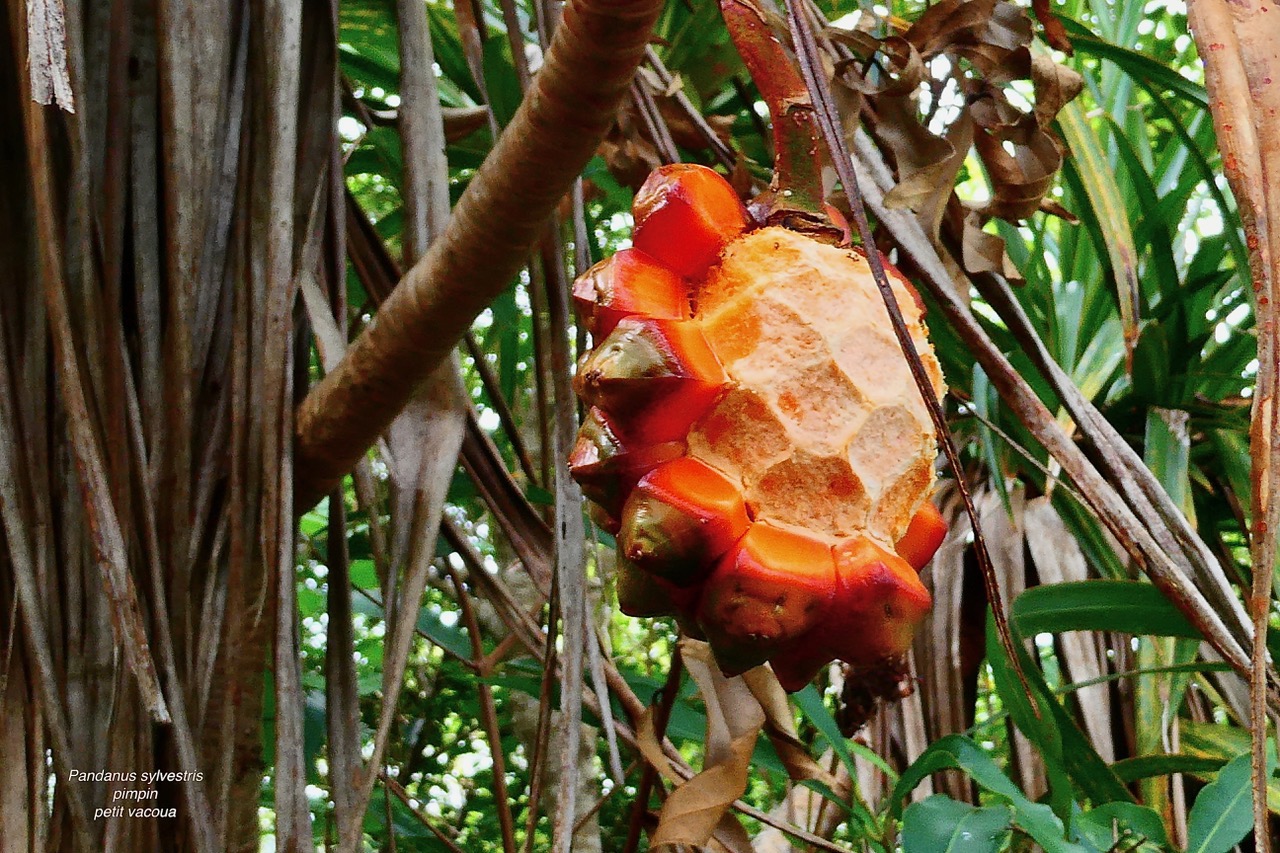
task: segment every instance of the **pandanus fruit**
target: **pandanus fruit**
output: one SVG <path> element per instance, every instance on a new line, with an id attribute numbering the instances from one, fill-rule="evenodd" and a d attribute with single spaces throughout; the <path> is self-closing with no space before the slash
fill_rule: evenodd
<path id="1" fill-rule="evenodd" d="M 602 526 L 616 535 L 619 553 L 618 594 L 622 611 L 634 616 L 674 615 L 685 630 L 707 639 L 722 670 L 730 676 L 769 661 L 787 691 L 799 690 L 833 659 L 866 668 L 901 658 L 931 601 L 917 574 L 940 544 L 946 525 L 929 500 L 934 481 L 935 434 L 864 255 L 782 227 L 754 227 L 732 187 L 713 169 L 683 164 L 656 169 L 635 197 L 633 246 L 594 266 L 573 285 L 574 305 L 594 344 L 579 365 L 575 388 L 590 410 L 569 463 Z M 907 281 L 892 271 L 893 294 L 936 394 L 944 393 L 943 379 L 922 321 L 922 310 Z"/>

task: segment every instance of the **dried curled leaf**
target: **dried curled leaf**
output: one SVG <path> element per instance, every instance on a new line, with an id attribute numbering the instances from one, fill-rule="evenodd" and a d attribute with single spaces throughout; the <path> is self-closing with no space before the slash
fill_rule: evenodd
<path id="1" fill-rule="evenodd" d="M 990 200 L 972 208 L 986 218 L 996 217 L 1011 220 L 1028 218 L 1039 209 L 1040 202 L 1052 187 L 1056 174 L 1062 163 L 1062 153 L 1055 138 L 1039 126 L 1032 115 L 1022 115 L 1009 124 L 1004 122 L 1003 110 L 987 109 L 979 102 L 973 112 L 978 131 L 975 135 L 975 148 L 986 168 L 992 191 Z M 1012 153 L 1006 149 L 1005 142 L 1011 143 Z"/>
<path id="2" fill-rule="evenodd" d="M 812 780 L 820 782 L 842 799 L 849 795 L 849 781 L 845 778 L 839 778 L 826 770 L 812 757 L 796 732 L 793 713 L 785 692 L 772 670 L 767 667 L 759 667 L 743 674 L 742 678 L 759 703 L 765 715 L 764 730 L 793 782 Z"/>
<path id="3" fill-rule="evenodd" d="M 633 101 L 627 101 L 619 109 L 616 120 L 601 143 L 598 152 L 604 159 L 607 167 L 620 184 L 634 189 L 639 187 L 650 172 L 662 164 L 663 160 L 657 148 L 644 134 L 641 127 L 642 123 Z"/>
<path id="4" fill-rule="evenodd" d="M 750 840 L 729 809 L 732 803 L 744 793 L 750 768 L 750 760 L 761 730 L 770 738 L 792 781 L 816 780 L 842 798 L 849 794 L 849 782 L 823 769 L 798 739 L 790 706 L 779 682 L 767 665 L 755 668 L 739 677 L 728 678 L 721 674 L 707 643 L 683 637 L 680 653 L 707 706 L 707 735 L 703 771 L 684 781 L 662 751 L 653 722 L 653 709 L 646 709 L 638 724 L 637 735 L 642 756 L 676 787 L 665 803 L 651 843 L 653 849 L 673 844 L 717 845 L 733 853 L 752 851 Z"/>
<path id="5" fill-rule="evenodd" d="M 928 235 L 937 240 L 943 221 L 968 222 L 964 257 L 968 272 L 989 271 L 1019 279 L 999 237 L 981 230 L 989 218 L 1023 219 L 1039 211 L 1071 216 L 1047 197 L 1063 158 L 1061 147 L 1049 128 L 1062 107 L 1078 94 L 1083 82 L 1077 73 L 1032 50 L 1033 24 L 1023 8 L 1007 0 L 941 0 L 900 33 L 880 40 L 865 31 L 831 31 L 831 37 L 857 56 L 838 64 L 836 78 L 841 99 L 866 102 L 876 117 L 872 129 L 881 145 L 893 155 L 900 183 L 885 198 L 891 206 L 911 208 Z M 989 199 L 966 210 L 951 190 L 971 149 L 981 160 L 990 185 Z M 1035 89 L 1035 108 L 1029 113 L 1019 108 L 1005 95 L 1008 84 L 1030 79 Z M 964 96 L 958 116 L 940 131 L 935 112 L 948 91 Z M 920 93 L 927 86 L 931 96 L 926 110 Z M 942 70 L 946 76 L 930 81 L 928 71 Z M 938 66 L 930 63 L 941 56 L 949 61 Z"/>
<path id="6" fill-rule="evenodd" d="M 681 640 L 682 658 L 705 702 L 707 715 L 707 734 L 703 770 L 676 788 L 664 804 L 651 844 L 655 850 L 663 845 L 683 844 L 706 845 L 713 837 L 730 850 L 750 850 L 750 843 L 741 827 L 728 813 L 730 805 L 745 792 L 752 754 L 759 734 L 766 721 L 765 713 L 742 677 L 728 678 L 722 675 L 706 643 L 686 638 Z M 653 761 L 652 746 L 644 753 Z M 726 817 L 737 829 L 726 825 Z M 667 762 L 663 756 L 659 769 Z"/>
<path id="7" fill-rule="evenodd" d="M 1011 279 L 1020 279 L 1020 274 L 1007 253 L 1004 241 L 1001 237 L 983 230 L 980 217 L 975 213 L 970 212 L 965 218 L 963 228 L 962 261 L 966 270 L 971 273 L 991 272 L 999 274 Z"/>

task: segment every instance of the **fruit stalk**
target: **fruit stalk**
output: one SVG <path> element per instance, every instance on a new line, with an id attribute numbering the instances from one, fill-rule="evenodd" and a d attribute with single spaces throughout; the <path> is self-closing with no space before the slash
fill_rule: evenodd
<path id="1" fill-rule="evenodd" d="M 822 180 L 822 147 L 813 103 L 802 79 L 782 44 L 771 30 L 763 13 L 751 0 L 720 0 L 721 11 L 734 44 L 771 114 L 774 150 L 774 173 L 769 192 L 754 202 L 765 206 L 764 223 L 809 233 L 840 234 L 839 229 L 833 229 L 827 219 Z"/>

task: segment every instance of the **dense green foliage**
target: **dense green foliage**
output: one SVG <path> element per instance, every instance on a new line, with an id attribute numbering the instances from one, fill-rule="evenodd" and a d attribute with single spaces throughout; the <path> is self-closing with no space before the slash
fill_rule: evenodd
<path id="1" fill-rule="evenodd" d="M 833 840 L 879 850 L 1000 850 L 1032 839 L 1048 851 L 1171 850 L 1167 827 L 1187 825 L 1166 810 L 1185 804 L 1190 850 L 1226 851 L 1249 826 L 1246 744 L 1238 709 L 1220 694 L 1221 666 L 1198 655 L 1197 630 L 1137 574 L 1016 414 L 1005 407 L 956 334 L 940 321 L 931 328 L 952 394 L 947 405 L 968 478 L 1015 515 L 1031 499 L 1047 497 L 1087 561 L 1090 576 L 1056 591 L 1041 585 L 1011 603 L 1015 630 L 1038 640 L 1039 660 L 1023 659 L 1029 697 L 979 617 L 969 629 L 988 651 L 967 706 L 958 711 L 969 731 L 926 730 L 935 741 L 909 765 L 896 739 L 883 796 L 856 792 Z M 1071 1 L 1053 8 L 1068 21 L 1085 90 L 1054 122 L 1067 154 L 1049 197 L 1057 207 L 1017 222 L 990 220 L 1025 282 L 1013 292 L 1050 353 L 1147 463 L 1241 588 L 1247 587 L 1248 400 L 1255 366 L 1245 248 L 1222 171 L 1195 52 L 1182 12 L 1164 4 Z M 379 786 L 364 825 L 372 849 L 447 850 L 413 809 L 465 851 L 502 850 L 498 809 L 511 808 L 519 841 L 538 851 L 549 845 L 551 809 L 543 808 L 531 840 L 524 835 L 532 783 L 526 718 L 544 689 L 540 666 L 510 647 L 491 672 L 477 675 L 458 591 L 442 569 L 429 586 L 385 764 L 415 808 Z M 537 262 L 477 321 L 463 373 L 479 418 L 530 504 L 545 515 L 552 505 L 546 310 Z M 340 130 L 348 144 L 347 185 L 394 257 L 400 250 L 402 161 L 393 115 L 399 103 L 395 5 L 378 0 L 343 0 L 341 67 L 352 88 Z M 654 47 L 692 105 L 725 135 L 743 178 L 767 175 L 769 143 L 761 111 L 712 2 L 672 0 L 660 23 Z M 585 173 L 585 246 L 576 245 L 571 220 L 562 225 L 562 243 L 579 268 L 626 245 L 633 185 L 662 155 L 633 108 Z M 499 5 L 483 3 L 482 94 L 450 4 L 427 3 L 444 106 L 460 109 L 489 104 L 499 127 L 511 118 L 522 91 Z M 324 827 L 328 797 L 323 723 L 328 511 L 324 504 L 304 518 L 299 574 L 313 810 Z M 645 704 L 661 692 L 677 637 L 667 620 L 629 620 L 611 612 L 607 534 L 595 531 L 592 587 L 618 670 Z M 348 484 L 347 538 L 355 596 L 363 731 L 369 738 L 378 716 L 383 635 L 368 521 Z M 1108 649 L 1099 662 L 1123 729 L 1105 760 L 1079 721 L 1074 675 L 1055 636 L 1079 630 L 1106 632 Z M 458 471 L 446 512 L 490 573 L 521 584 L 513 553 L 470 478 Z M 867 761 L 871 749 L 838 733 L 839 691 L 817 686 L 793 699 L 801 739 L 816 757 L 830 747 L 856 780 L 855 754 Z M 623 850 L 643 765 L 624 748 L 625 785 L 608 779 L 606 741 L 599 739 L 602 849 Z M 706 714 L 686 676 L 666 732 L 695 767 L 700 757 Z M 1067 417 L 1012 332 L 976 291 L 972 296 L 988 331 L 1057 416 Z M 491 127 L 482 120 L 447 146 L 451 188 L 456 199 L 491 145 Z M 787 791 L 786 771 L 763 738 L 745 801 L 767 812 Z M 907 805 L 911 793 L 930 772 L 957 767 L 977 784 L 974 805 L 940 794 Z M 478 679 L 493 687 L 509 801 L 495 801 L 492 751 L 476 689 Z M 668 97 L 658 97 L 681 159 L 715 164 L 715 157 Z M 1010 722 L 1039 756 L 1047 785 L 1028 791 L 1015 767 Z M 958 175 L 961 199 L 988 198 L 989 179 L 972 155 Z M 920 109 L 943 125 L 956 91 L 938 88 L 923 94 Z M 521 43 L 536 67 L 535 10 L 517 2 Z M 353 318 L 375 310 L 354 268 L 347 292 Z M 858 3 L 818 3 L 829 19 L 847 24 Z M 464 560 L 442 538 L 438 562 L 462 571 Z M 908 23 L 920 16 L 924 4 L 898 2 L 892 13 Z M 492 654 L 504 637 L 486 633 L 482 648 Z M 1127 300 L 1137 309 L 1129 330 L 1120 305 Z"/>

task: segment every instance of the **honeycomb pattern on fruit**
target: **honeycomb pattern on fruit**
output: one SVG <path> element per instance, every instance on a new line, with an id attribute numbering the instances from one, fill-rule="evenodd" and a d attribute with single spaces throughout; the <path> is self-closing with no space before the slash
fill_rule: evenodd
<path id="1" fill-rule="evenodd" d="M 722 669 L 732 675 L 769 661 L 787 690 L 799 689 L 833 658 L 868 668 L 902 655 L 931 601 L 917 574 L 936 549 L 946 528 L 931 502 L 937 442 L 926 405 L 911 375 L 864 254 L 779 227 L 751 228 L 743 205 L 722 177 L 708 168 L 681 164 L 658 169 L 636 196 L 634 246 L 595 266 L 574 284 L 575 306 L 594 343 L 579 365 L 574 387 L 591 409 L 569 463 L 600 524 L 618 537 L 620 606 L 632 616 L 674 614 L 688 633 L 707 638 Z M 889 266 L 893 294 L 936 395 L 946 391 L 915 291 Z"/>

